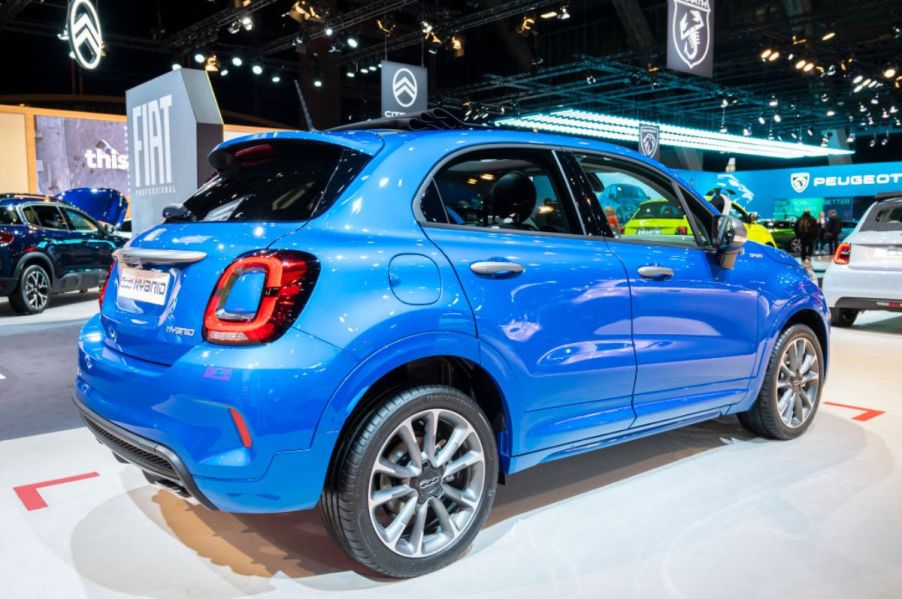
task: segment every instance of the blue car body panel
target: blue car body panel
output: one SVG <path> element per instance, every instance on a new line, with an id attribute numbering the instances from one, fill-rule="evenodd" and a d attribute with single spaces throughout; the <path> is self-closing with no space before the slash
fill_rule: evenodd
<path id="1" fill-rule="evenodd" d="M 217 508 L 238 512 L 270 512 L 309 508 L 317 502 L 340 435 L 369 389 L 393 370 L 420 359 L 442 356 L 466 360 L 487 372 L 503 401 L 504 427 L 497 435 L 502 471 L 515 472 L 539 463 L 749 408 L 761 388 L 768 356 L 785 324 L 803 309 L 817 314 L 826 336 L 829 314 L 820 292 L 803 269 L 776 250 L 748 242 L 733 271 L 721 269 L 711 250 L 654 246 L 582 236 L 525 235 L 505 230 L 422 226 L 415 216 L 414 203 L 438 163 L 467 149 L 506 145 L 609 154 L 642 163 L 675 180 L 674 172 L 627 149 L 598 142 L 558 136 L 491 131 L 408 132 L 272 133 L 230 140 L 220 150 L 271 140 L 319 141 L 363 153 L 371 159 L 327 211 L 307 221 L 270 223 L 210 222 L 163 224 L 134 237 L 131 247 L 202 250 L 208 257 L 194 265 L 169 267 L 174 290 L 161 307 L 120 298 L 118 270 L 111 279 L 102 312 L 86 324 L 80 339 L 76 399 L 94 414 L 178 453 L 201 493 Z M 241 254 L 263 249 L 301 251 L 315 256 L 320 269 L 312 294 L 290 330 L 270 345 L 229 348 L 204 341 L 203 313 L 220 273 Z M 489 279 L 473 276 L 468 265 L 484 259 L 514 259 L 528 265 L 520 277 Z M 641 280 L 635 269 L 650 262 L 671 266 L 681 274 L 664 283 Z M 228 408 L 241 413 L 255 442 L 244 448 Z"/>
<path id="2" fill-rule="evenodd" d="M 60 200 L 68 203 L 77 207 L 95 219 L 118 228 L 125 219 L 128 209 L 128 199 L 120 192 L 112 189 L 98 188 L 73 188 L 54 196 Z"/>

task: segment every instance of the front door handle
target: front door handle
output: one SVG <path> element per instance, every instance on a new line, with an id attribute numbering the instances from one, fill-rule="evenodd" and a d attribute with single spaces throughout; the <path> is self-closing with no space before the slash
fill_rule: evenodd
<path id="1" fill-rule="evenodd" d="M 663 280 L 671 278 L 674 274 L 671 268 L 655 265 L 647 265 L 638 268 L 638 274 L 644 278 L 656 280 Z"/>
<path id="2" fill-rule="evenodd" d="M 472 272 L 478 275 L 496 277 L 501 278 L 501 277 L 518 275 L 525 270 L 523 265 L 519 263 L 506 261 L 479 261 L 471 264 L 470 268 Z"/>

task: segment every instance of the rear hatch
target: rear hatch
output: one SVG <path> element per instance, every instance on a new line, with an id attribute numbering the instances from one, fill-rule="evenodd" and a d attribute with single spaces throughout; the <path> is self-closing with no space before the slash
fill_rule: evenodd
<path id="1" fill-rule="evenodd" d="M 265 249 L 278 239 L 303 227 L 307 221 L 326 210 L 344 191 L 370 158 L 367 148 L 352 148 L 345 144 L 307 139 L 269 139 L 263 141 L 249 140 L 223 146 L 210 156 L 219 173 L 183 203 L 183 209 L 172 212 L 168 221 L 137 236 L 120 252 L 103 299 L 101 312 L 107 345 L 120 353 L 161 364 L 171 364 L 191 348 L 203 342 L 204 313 L 222 273 L 242 255 Z M 241 304 L 233 309 L 255 311 L 263 293 L 262 282 L 249 277 L 243 283 L 251 293 L 235 294 Z"/>
<path id="2" fill-rule="evenodd" d="M 902 200 L 896 199 L 879 203 L 870 210 L 861 224 L 861 228 L 847 240 L 852 245 L 849 260 L 849 268 L 863 270 L 902 271 Z"/>

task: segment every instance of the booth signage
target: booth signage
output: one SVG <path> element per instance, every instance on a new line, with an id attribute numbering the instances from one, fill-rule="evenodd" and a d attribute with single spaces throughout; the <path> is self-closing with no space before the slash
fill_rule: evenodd
<path id="1" fill-rule="evenodd" d="M 711 78 L 713 70 L 713 34 L 714 8 L 712 0 L 668 0 L 668 15 L 669 31 L 667 47 L 667 67 L 670 69 Z"/>
<path id="2" fill-rule="evenodd" d="M 642 154 L 651 158 L 658 159 L 660 155 L 659 138 L 660 140 L 660 128 L 656 125 L 640 125 L 639 132 L 639 149 Z"/>
<path id="3" fill-rule="evenodd" d="M 104 45 L 98 12 L 90 0 L 73 0 L 69 3 L 67 15 L 67 26 L 70 50 L 74 59 L 78 65 L 85 69 L 92 70 L 98 66 L 102 58 Z"/>
<path id="4" fill-rule="evenodd" d="M 381 72 L 381 105 L 383 118 L 397 117 L 424 111 L 428 108 L 428 76 L 427 69 L 423 67 L 388 61 L 383 61 Z"/>
<path id="5" fill-rule="evenodd" d="M 128 190 L 128 160 L 125 123 L 95 119 L 40 115 L 35 118 L 35 148 L 37 189 L 39 193 L 53 195 L 74 188 L 88 187 L 113 189 L 123 192 Z"/>
<path id="6" fill-rule="evenodd" d="M 206 71 L 192 69 L 182 69 L 172 71 L 127 91 L 126 96 L 129 163 L 129 186 L 132 202 L 132 215 L 135 232 L 144 229 L 162 221 L 162 210 L 166 205 L 183 202 L 214 172 L 207 159 L 209 153 L 223 138 L 221 115 Z"/>

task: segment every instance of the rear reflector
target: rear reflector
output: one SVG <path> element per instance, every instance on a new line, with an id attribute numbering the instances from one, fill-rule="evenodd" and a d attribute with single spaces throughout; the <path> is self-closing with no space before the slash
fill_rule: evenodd
<path id="1" fill-rule="evenodd" d="M 209 342 L 228 345 L 255 345 L 268 343 L 277 339 L 293 324 L 301 310 L 314 284 L 318 268 L 316 260 L 308 254 L 290 251 L 260 252 L 243 256 L 231 264 L 221 276 L 206 309 L 204 320 L 204 338 Z M 231 312 L 226 309 L 231 292 L 241 293 L 244 289 L 235 289 L 236 283 L 248 281 L 251 277 L 241 278 L 245 275 L 254 273 L 262 274 L 264 281 L 256 306 L 238 312 Z"/>
<path id="2" fill-rule="evenodd" d="M 849 264 L 851 252 L 852 247 L 850 243 L 844 242 L 838 246 L 833 259 L 834 263 L 840 265 L 845 265 Z"/>
<path id="3" fill-rule="evenodd" d="M 244 447 L 248 448 L 252 447 L 253 442 L 248 428 L 241 414 L 233 408 L 229 408 L 229 412 L 232 418 L 240 438 Z"/>
<path id="4" fill-rule="evenodd" d="M 8 245 L 13 242 L 14 237 L 12 233 L 4 231 L 0 231 L 0 246 Z"/>
<path id="5" fill-rule="evenodd" d="M 100 293 L 98 298 L 99 306 L 102 311 L 105 295 L 109 281 L 113 274 L 116 263 L 115 259 L 111 264 L 108 271 L 107 276 L 100 290 Z"/>

